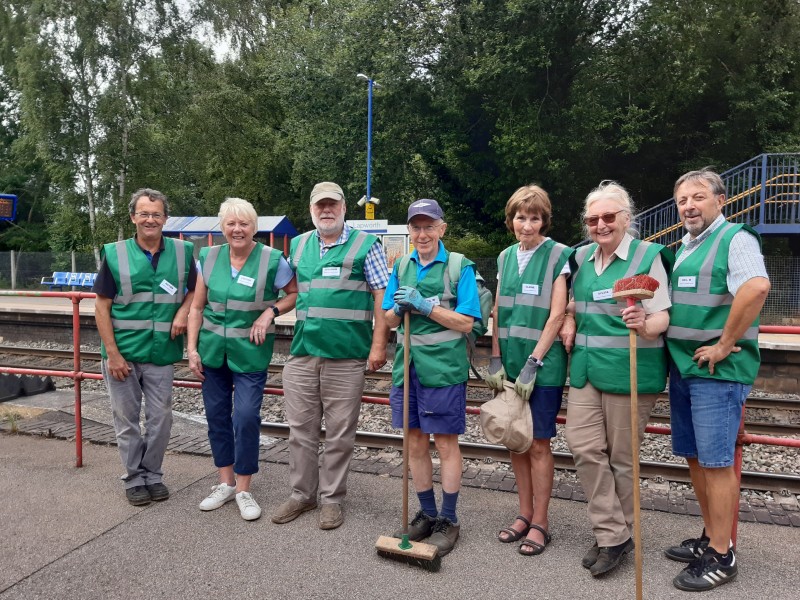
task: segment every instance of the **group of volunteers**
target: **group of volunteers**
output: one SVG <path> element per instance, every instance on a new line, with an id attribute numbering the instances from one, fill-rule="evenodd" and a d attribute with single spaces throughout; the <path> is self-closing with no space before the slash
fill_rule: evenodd
<path id="1" fill-rule="evenodd" d="M 161 467 L 171 433 L 173 364 L 182 358 L 186 333 L 189 367 L 201 382 L 209 439 L 219 481 L 198 507 L 210 512 L 235 499 L 244 520 L 258 520 L 262 510 L 251 492 L 251 479 L 259 468 L 260 414 L 267 369 L 272 356 L 276 317 L 296 309 L 296 326 L 283 380 L 289 436 L 289 498 L 274 510 L 270 520 L 280 525 L 318 508 L 318 526 L 324 530 L 340 527 L 366 372 L 384 367 L 390 328 L 398 328 L 390 402 L 393 426 L 402 428 L 404 386 L 409 386 L 409 465 L 420 508 L 409 525 L 409 539 L 435 545 L 442 556 L 454 549 L 462 528 L 457 509 L 463 468 L 458 436 L 466 431 L 467 335 L 482 316 L 474 264 L 441 243 L 447 227 L 441 206 L 433 199 L 419 199 L 408 206 L 408 229 L 413 252 L 397 260 L 390 275 L 379 238 L 346 225 L 344 192 L 335 182 L 321 182 L 310 193 L 310 213 L 315 229 L 293 238 L 289 256 L 256 241 L 257 213 L 248 201 L 229 197 L 218 211 L 225 244 L 202 248 L 195 262 L 191 243 L 161 235 L 169 211 L 166 196 L 151 188 L 135 191 L 129 206 L 136 237 L 106 245 L 95 286 L 97 327 L 102 340 L 103 372 L 111 402 L 127 500 L 135 506 L 169 498 Z M 759 369 L 758 317 L 770 287 L 757 233 L 746 225 L 728 223 L 722 213 L 727 194 L 720 176 L 708 169 L 683 174 L 674 185 L 675 202 L 686 232 L 677 251 L 636 238 L 631 227 L 634 209 L 629 193 L 615 182 L 603 181 L 585 200 L 583 219 L 591 243 L 574 250 L 546 237 L 552 226 L 552 205 L 546 192 L 535 184 L 519 188 L 505 204 L 506 225 L 518 241 L 499 255 L 488 386 L 499 392 L 510 388 L 531 406 L 534 440 L 527 452 L 510 454 L 519 496 L 519 515 L 497 535 L 501 543 L 517 543 L 520 555 L 541 555 L 551 541 L 548 511 L 555 473 L 551 444 L 568 374 L 570 382 L 565 433 L 588 504 L 595 541 L 581 562 L 595 578 L 611 572 L 633 548 L 633 464 L 628 340 L 630 329 L 638 335 L 639 438 L 669 374 L 673 454 L 687 458 L 704 525 L 702 533 L 664 551 L 668 558 L 689 564 L 673 579 L 679 589 L 702 592 L 734 579 L 739 569 L 730 538 L 739 488 L 732 461 L 742 408 Z M 630 307 L 612 298 L 615 281 L 647 274 L 660 284 L 652 298 Z M 434 466 L 429 449 L 431 434 L 438 455 L 442 490 L 439 503 L 433 488 Z M 409 322 L 409 348 L 402 342 L 406 314 Z M 408 353 L 409 378 L 404 380 L 404 354 Z M 139 421 L 144 398 L 144 434 Z M 326 438 L 320 451 L 322 419 Z"/>

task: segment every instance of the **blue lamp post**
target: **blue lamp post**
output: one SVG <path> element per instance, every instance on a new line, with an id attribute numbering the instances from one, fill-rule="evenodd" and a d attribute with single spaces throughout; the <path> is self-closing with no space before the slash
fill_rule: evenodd
<path id="1" fill-rule="evenodd" d="M 371 78 L 366 75 L 359 73 L 356 77 L 367 81 L 368 85 L 368 113 L 367 166 L 366 189 L 366 196 L 362 199 L 363 203 L 359 201 L 359 205 L 377 204 L 377 201 L 373 201 L 371 194 L 371 156 L 372 134 L 372 108 L 373 88 L 377 88 L 381 86 Z M 368 216 L 371 208 L 366 207 Z"/>

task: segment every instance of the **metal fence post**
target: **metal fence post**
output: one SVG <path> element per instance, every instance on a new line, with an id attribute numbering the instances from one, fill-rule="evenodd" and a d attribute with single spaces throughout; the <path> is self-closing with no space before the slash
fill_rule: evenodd
<path id="1" fill-rule="evenodd" d="M 11 289 L 14 290 L 16 289 L 16 262 L 15 251 L 11 249 L 10 253 L 11 279 Z"/>

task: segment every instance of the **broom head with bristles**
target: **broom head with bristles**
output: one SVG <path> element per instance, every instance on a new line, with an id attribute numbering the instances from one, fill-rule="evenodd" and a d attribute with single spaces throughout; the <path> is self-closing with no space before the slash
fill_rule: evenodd
<path id="1" fill-rule="evenodd" d="M 613 299 L 630 299 L 639 300 L 652 298 L 655 292 L 659 287 L 659 282 L 654 278 L 646 274 L 642 274 L 618 280 L 614 285 L 612 292 Z"/>
<path id="2" fill-rule="evenodd" d="M 435 545 L 409 541 L 407 535 L 403 535 L 402 539 L 386 536 L 380 536 L 376 543 L 376 549 L 379 556 L 410 565 L 420 567 L 432 572 L 439 572 L 441 565 L 441 558 L 438 554 L 438 549 Z"/>

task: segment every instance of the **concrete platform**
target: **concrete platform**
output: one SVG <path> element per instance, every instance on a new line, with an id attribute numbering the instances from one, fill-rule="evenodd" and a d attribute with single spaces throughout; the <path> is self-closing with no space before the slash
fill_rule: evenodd
<path id="1" fill-rule="evenodd" d="M 399 521 L 401 483 L 397 478 L 351 473 L 343 527 L 332 531 L 318 530 L 315 510 L 284 526 L 271 523 L 269 513 L 288 496 L 288 467 L 282 463 L 261 462 L 261 471 L 254 479 L 253 492 L 265 512 L 260 521 L 244 522 L 234 502 L 207 514 L 196 507 L 216 481 L 215 469 L 208 456 L 167 453 L 164 477 L 173 494 L 168 501 L 139 508 L 126 504 L 118 477 L 122 471 L 115 446 L 88 444 L 84 445 L 84 468 L 74 468 L 74 442 L 1 433 L 0 446 L 0 518 L 3 543 L 0 549 L 0 599 L 54 598 L 301 598 L 305 599 L 440 598 L 635 598 L 633 557 L 605 579 L 593 580 L 579 562 L 592 540 L 584 504 L 553 499 L 550 512 L 553 541 L 541 557 L 522 557 L 514 546 L 498 543 L 495 533 L 517 513 L 515 494 L 465 487 L 458 507 L 463 533 L 456 550 L 444 559 L 441 573 L 435 574 L 377 557 L 374 550 L 375 539 L 394 530 Z M 800 598 L 795 580 L 800 528 L 749 523 L 739 523 L 739 578 L 712 595 L 733 599 Z M 670 582 L 682 566 L 663 558 L 662 547 L 700 532 L 699 518 L 645 510 L 642 514 L 645 599 L 685 598 Z"/>

